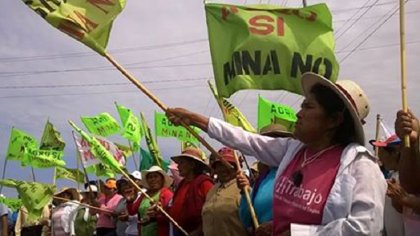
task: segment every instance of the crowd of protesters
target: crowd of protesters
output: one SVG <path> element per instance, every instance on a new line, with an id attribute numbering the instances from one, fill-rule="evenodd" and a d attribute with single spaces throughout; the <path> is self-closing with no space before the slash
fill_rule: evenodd
<path id="1" fill-rule="evenodd" d="M 251 133 L 220 120 L 206 117 L 182 108 L 169 109 L 167 115 L 174 124 L 184 123 L 198 127 L 226 146 L 207 159 L 197 148 L 187 148 L 179 155 L 173 155 L 169 173 L 158 166 L 152 166 L 147 170 L 131 172 L 130 178 L 108 179 L 101 184 L 94 181 L 85 184 L 85 190 L 81 192 L 73 188 L 65 188 L 56 193 L 51 206 L 45 206 L 41 218 L 29 221 L 27 211 L 23 206 L 16 215 L 0 203 L 0 236 L 11 235 L 96 236 L 176 236 L 185 234 L 210 236 L 233 235 L 293 235 L 362 235 L 411 236 L 420 234 L 420 175 L 419 122 L 412 112 L 398 111 L 395 122 L 395 134 L 384 140 L 373 140 L 369 142 L 377 156 L 365 146 L 364 121 L 369 112 L 369 102 L 363 90 L 353 81 L 343 80 L 333 83 L 315 74 L 305 73 L 302 79 L 302 90 L 305 98 L 298 113 L 294 131 L 290 132 L 283 125 L 272 124 L 262 129 L 259 134 Z M 245 155 L 258 159 L 246 176 L 241 170 Z M 410 147 L 404 147 L 402 141 L 408 134 Z M 255 209 L 255 216 L 251 213 L 250 204 Z M 133 180 L 140 188 L 134 187 Z"/>

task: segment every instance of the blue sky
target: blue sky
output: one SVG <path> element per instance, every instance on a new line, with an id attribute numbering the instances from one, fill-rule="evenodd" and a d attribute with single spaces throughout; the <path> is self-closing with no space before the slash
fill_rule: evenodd
<path id="1" fill-rule="evenodd" d="M 9 140 L 10 128 L 14 126 L 40 138 L 45 122 L 49 118 L 62 134 L 66 142 L 65 157 L 69 167 L 75 167 L 75 148 L 67 120 L 73 120 L 82 127 L 79 117 L 93 115 L 106 111 L 119 118 L 113 102 L 115 101 L 145 115 L 149 123 L 153 128 L 153 112 L 159 108 L 132 85 L 103 58 L 81 44 L 53 28 L 19 1 L 0 1 L 0 82 L 0 152 L 4 158 Z M 117 60 L 124 65 L 158 97 L 169 107 L 180 106 L 211 116 L 222 117 L 205 81 L 212 78 L 212 72 L 203 2 L 195 0 L 175 1 L 156 0 L 152 1 L 129 0 L 125 9 L 114 23 L 108 48 Z M 374 137 L 376 114 L 381 114 L 390 127 L 401 104 L 400 87 L 399 28 L 398 13 L 386 20 L 396 8 L 398 1 L 382 0 L 354 0 L 350 1 L 326 1 L 332 12 L 336 37 L 336 50 L 340 65 L 340 79 L 353 79 L 361 85 L 370 99 L 371 109 L 365 128 L 367 139 Z M 410 0 L 406 6 L 407 69 L 408 73 L 408 101 L 415 113 L 420 114 L 418 106 L 420 83 L 415 83 L 420 51 L 420 32 L 416 23 L 420 21 L 420 0 Z M 233 95 L 230 101 L 239 107 L 252 123 L 256 124 L 258 93 L 271 100 L 298 108 L 301 100 L 297 95 L 278 91 L 240 91 Z M 180 152 L 180 144 L 174 139 L 157 138 L 165 159 Z M 10 161 L 8 165 L 6 177 L 30 180 L 30 170 L 19 167 L 18 163 Z M 36 169 L 37 181 L 51 182 L 53 171 Z M 277 5 L 300 6 L 302 1 L 263 1 Z M 58 186 L 75 184 L 64 180 L 58 180 Z M 111 140 L 126 142 L 115 135 Z M 4 193 L 13 195 L 13 191 L 4 188 Z M 135 169 L 130 159 L 128 169 Z M 324 2 L 308 0 L 308 4 Z M 242 5 L 245 1 L 229 1 Z M 248 5 L 260 1 L 246 1 Z M 217 148 L 220 144 L 210 141 Z"/>

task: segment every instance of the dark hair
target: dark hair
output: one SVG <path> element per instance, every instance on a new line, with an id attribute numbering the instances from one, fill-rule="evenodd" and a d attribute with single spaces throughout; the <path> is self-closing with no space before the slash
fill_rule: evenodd
<path id="1" fill-rule="evenodd" d="M 339 126 L 335 128 L 333 137 L 331 142 L 338 144 L 347 145 L 355 140 L 355 131 L 353 119 L 348 109 L 344 104 L 343 100 L 339 96 L 339 95 L 329 88 L 321 84 L 317 84 L 312 87 L 310 91 L 314 96 L 316 100 L 321 106 L 324 110 L 327 116 L 333 117 L 340 113 L 344 114 L 343 115 L 343 122 Z"/>

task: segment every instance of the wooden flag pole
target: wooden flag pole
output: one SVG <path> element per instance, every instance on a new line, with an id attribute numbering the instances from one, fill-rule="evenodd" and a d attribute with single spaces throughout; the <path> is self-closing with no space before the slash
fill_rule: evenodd
<path id="1" fill-rule="evenodd" d="M 153 95 L 151 91 L 149 90 L 142 84 L 133 76 L 121 65 L 108 53 L 106 51 L 104 55 L 106 57 L 108 61 L 112 64 L 129 80 L 147 96 L 155 103 L 164 111 L 167 112 L 168 108 L 167 106 L 160 101 L 157 97 Z M 217 157 L 226 165 L 232 168 L 234 168 L 230 164 L 219 155 L 216 150 L 199 135 L 188 125 L 181 121 L 181 125 L 185 128 L 207 148 L 211 153 Z"/>
<path id="2" fill-rule="evenodd" d="M 401 71 L 401 85 L 402 101 L 403 111 L 408 113 L 407 93 L 406 69 L 406 62 L 405 57 L 406 59 L 405 38 L 405 1 L 403 0 L 399 0 L 400 6 L 400 49 Z M 406 147 L 410 147 L 410 142 L 409 135 L 405 135 L 404 138 L 404 146 Z"/>
<path id="3" fill-rule="evenodd" d="M 132 145 L 130 141 L 128 141 L 129 146 L 131 151 L 132 151 L 132 157 L 135 167 L 135 168 L 137 171 L 139 167 L 138 165 L 135 157 L 135 153 L 132 147 Z"/>
<path id="4" fill-rule="evenodd" d="M 113 214 L 114 212 L 109 210 L 100 208 L 90 205 L 76 201 L 74 201 L 68 199 L 55 196 L 53 196 L 54 199 L 61 200 L 67 202 L 68 202 L 72 201 L 72 202 L 81 206 L 82 206 L 93 209 L 104 212 Z"/>
<path id="5" fill-rule="evenodd" d="M 243 190 L 245 195 L 248 207 L 252 220 L 255 230 L 259 227 L 258 219 L 257 218 L 254 207 L 253 207 L 250 196 L 249 189 L 248 187 L 245 187 L 241 190 Z M 239 160 L 239 159 L 235 150 L 234 151 L 234 155 L 236 163 L 237 168 L 240 172 L 241 168 Z M 243 175 L 242 171 L 240 174 Z"/>
<path id="6" fill-rule="evenodd" d="M 380 114 L 377 114 L 376 121 L 376 132 L 375 139 L 377 143 L 379 141 L 380 131 L 380 121 L 381 123 L 380 118 L 381 120 Z M 375 147 L 375 156 L 378 157 L 379 148 L 377 147 Z"/>
<path id="7" fill-rule="evenodd" d="M 2 179 L 6 179 L 5 178 L 7 167 L 8 160 L 7 157 L 5 157 L 4 166 L 3 165 Z M 0 185 L 0 194 L 2 194 L 3 185 Z"/>

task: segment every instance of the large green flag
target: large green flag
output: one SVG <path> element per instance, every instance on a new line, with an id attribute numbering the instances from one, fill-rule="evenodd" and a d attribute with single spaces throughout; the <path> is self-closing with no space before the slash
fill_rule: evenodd
<path id="1" fill-rule="evenodd" d="M 285 126 L 289 131 L 293 131 L 295 123 L 297 119 L 295 111 L 291 107 L 281 104 L 272 102 L 259 96 L 258 107 L 258 128 L 259 130 L 265 126 L 275 123 L 281 124 Z"/>
<path id="2" fill-rule="evenodd" d="M 140 164 L 139 169 L 140 171 L 144 170 L 148 170 L 151 167 L 155 165 L 159 165 L 149 152 L 148 152 L 142 148 L 140 148 L 141 161 Z M 169 161 L 163 160 L 162 162 L 164 167 L 163 169 L 167 170 L 169 165 Z"/>
<path id="3" fill-rule="evenodd" d="M 108 165 L 113 171 L 119 173 L 122 171 L 121 167 L 119 163 L 109 151 L 94 137 L 91 136 L 87 133 L 79 128 L 71 121 L 69 121 L 70 125 L 75 129 L 75 131 L 79 133 L 82 137 L 84 139 L 90 144 L 90 150 L 94 156 L 104 164 Z"/>
<path id="4" fill-rule="evenodd" d="M 238 90 L 251 89 L 277 90 L 281 89 L 300 94 L 302 93 L 300 80 L 303 73 L 310 71 L 320 74 L 334 82 L 338 77 L 339 67 L 334 52 L 335 44 L 332 25 L 332 16 L 326 4 L 319 4 L 302 8 L 283 8 L 279 6 L 264 5 L 248 6 L 237 6 L 224 4 L 208 3 L 205 7 L 214 74 L 219 95 L 223 97 L 229 97 Z"/>
<path id="5" fill-rule="evenodd" d="M 21 161 L 23 160 L 29 156 L 31 151 L 37 149 L 38 149 L 38 145 L 37 141 L 32 135 L 28 134 L 25 132 L 13 127 L 11 131 L 10 139 L 9 144 L 8 150 L 6 156 L 7 160 L 17 160 Z"/>
<path id="6" fill-rule="evenodd" d="M 61 179 L 59 178 L 71 180 L 75 182 L 81 183 L 85 183 L 84 178 L 84 173 L 77 169 L 72 169 L 63 167 L 60 167 L 56 168 L 56 179 Z"/>
<path id="7" fill-rule="evenodd" d="M 90 133 L 92 133 L 101 136 L 106 137 L 119 132 L 120 131 L 120 127 L 117 121 L 108 113 L 104 112 L 96 116 L 91 117 L 83 116 L 81 118 L 82 121 Z"/>
<path id="8" fill-rule="evenodd" d="M 20 209 L 22 205 L 22 200 L 20 199 L 9 198 L 2 196 L 0 196 L 0 203 L 2 203 L 6 205 L 7 207 L 13 211 L 16 211 Z"/>
<path id="9" fill-rule="evenodd" d="M 255 129 L 247 119 L 238 108 L 229 102 L 226 98 L 220 97 L 219 97 L 217 92 L 215 88 L 213 86 L 209 80 L 208 84 L 222 112 L 225 121 L 235 126 L 241 127 L 242 128 L 247 131 L 255 133 L 256 131 Z"/>
<path id="10" fill-rule="evenodd" d="M 113 21 L 125 6 L 126 0 L 23 0 L 24 3 L 46 20 L 49 24 L 79 41 L 80 41 L 100 54 L 104 56 L 109 37 L 111 28 Z"/>
<path id="11" fill-rule="evenodd" d="M 166 171 L 167 170 L 167 166 L 164 165 L 163 158 L 161 154 L 160 150 L 155 139 L 152 134 L 150 129 L 144 117 L 143 113 L 141 113 L 141 116 L 142 128 L 144 132 L 146 143 L 148 147 L 149 151 L 151 155 L 155 161 L 156 165 L 160 166 L 160 167 Z"/>
<path id="12" fill-rule="evenodd" d="M 166 115 L 163 113 L 155 112 L 155 130 L 156 136 L 165 137 L 174 137 L 181 141 L 187 141 L 195 143 L 199 142 L 198 141 L 187 129 L 181 126 L 176 126 L 170 122 Z M 190 127 L 198 133 L 202 130 L 195 127 Z"/>
<path id="13" fill-rule="evenodd" d="M 62 160 L 63 151 L 34 149 L 30 151 L 30 154 L 25 156 L 25 157 L 22 161 L 22 166 L 31 166 L 35 168 L 42 168 L 61 167 L 59 166 L 64 167 L 66 164 L 64 160 Z"/>
<path id="14" fill-rule="evenodd" d="M 117 109 L 121 120 L 123 125 L 122 136 L 129 140 L 133 142 L 133 146 L 134 152 L 138 150 L 142 134 L 142 131 L 139 120 L 132 112 L 131 110 L 121 105 L 116 104 Z"/>
<path id="15" fill-rule="evenodd" d="M 42 137 L 40 143 L 40 149 L 45 150 L 50 150 L 63 151 L 65 147 L 65 143 L 61 136 L 60 132 L 56 130 L 56 129 L 52 123 L 48 120 L 47 119 Z"/>

